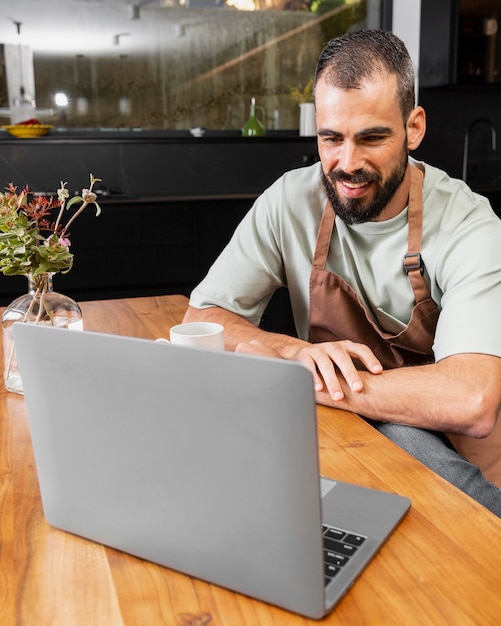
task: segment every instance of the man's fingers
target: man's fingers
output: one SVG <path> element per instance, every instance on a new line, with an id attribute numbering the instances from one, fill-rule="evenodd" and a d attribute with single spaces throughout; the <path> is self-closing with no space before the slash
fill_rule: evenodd
<path id="1" fill-rule="evenodd" d="M 358 393 L 363 390 L 363 382 L 353 360 L 357 359 L 372 373 L 376 374 L 382 371 L 381 363 L 367 346 L 349 341 L 330 342 L 315 344 L 301 350 L 298 358 L 309 367 L 313 374 L 316 391 L 321 391 L 325 388 L 335 401 L 341 401 L 344 397 L 340 376 L 344 379 L 352 391 Z"/>
<path id="2" fill-rule="evenodd" d="M 363 381 L 355 365 L 354 360 L 360 361 L 369 372 L 376 374 L 382 371 L 381 363 L 367 346 L 349 341 L 313 343 L 299 349 L 293 358 L 301 362 L 309 368 L 313 375 L 315 392 L 327 392 L 336 403 L 344 400 L 343 379 L 352 391 L 358 393 L 363 391 Z M 242 353 L 281 358 L 279 353 L 257 339 L 252 341 L 238 344 L 235 350 Z"/>

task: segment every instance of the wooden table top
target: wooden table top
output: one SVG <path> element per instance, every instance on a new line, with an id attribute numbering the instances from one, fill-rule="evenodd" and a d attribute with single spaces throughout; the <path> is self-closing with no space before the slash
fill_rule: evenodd
<path id="1" fill-rule="evenodd" d="M 140 626 L 274 626 L 311 624 L 315 622 L 50 527 L 43 515 L 23 396 L 5 392 L 2 385 L 0 400 L 0 620 L 1 626 Z M 386 439 L 354 414 L 319 406 L 318 419 L 321 472 L 325 476 L 407 495 L 414 505 L 390 539 L 331 615 L 322 622 L 329 625 L 426 626 L 492 626 L 501 623 L 501 520 L 437 476 Z M 182 319 L 188 301 L 184 296 L 165 296 L 82 303 L 85 329 L 149 338 L 168 336 L 168 328 Z"/>

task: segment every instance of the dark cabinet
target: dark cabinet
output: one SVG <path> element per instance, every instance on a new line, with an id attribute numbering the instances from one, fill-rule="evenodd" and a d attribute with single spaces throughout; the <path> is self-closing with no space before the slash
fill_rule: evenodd
<path id="1" fill-rule="evenodd" d="M 11 140 L 0 143 L 0 155 L 9 166 L 3 170 L 4 186 L 10 182 L 20 186 L 29 185 L 32 191 L 46 192 L 63 180 L 86 185 L 89 171 L 103 179 L 99 201 L 103 212 L 97 218 L 92 207 L 80 216 L 71 229 L 70 237 L 75 264 L 68 274 L 54 276 L 54 289 L 79 300 L 135 296 L 165 293 L 188 293 L 202 278 L 258 195 L 285 171 L 317 160 L 316 139 L 291 136 L 251 140 L 238 137 L 226 137 L 200 140 L 164 138 L 160 135 L 129 138 L 121 133 L 113 139 L 68 137 L 40 140 Z M 7 277 L 0 274 L 0 304 L 6 304 L 26 290 L 26 280 L 22 277 Z"/>
<path id="2" fill-rule="evenodd" d="M 253 200 L 230 199 L 212 200 L 202 199 L 170 202 L 166 200 L 116 203 L 101 201 L 102 214 L 96 218 L 92 210 L 81 215 L 75 224 L 70 237 L 74 256 L 74 266 L 68 274 L 54 276 L 54 288 L 78 300 L 83 300 L 164 293 L 188 293 L 204 276 L 210 265 L 228 241 L 239 222 L 252 205 Z M 2 305 L 6 304 L 26 288 L 26 279 L 0 275 Z"/>

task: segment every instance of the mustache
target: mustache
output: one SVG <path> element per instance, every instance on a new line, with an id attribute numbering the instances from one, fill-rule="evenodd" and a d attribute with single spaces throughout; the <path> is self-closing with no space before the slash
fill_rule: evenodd
<path id="1" fill-rule="evenodd" d="M 365 184 L 373 181 L 379 183 L 382 179 L 381 175 L 377 172 L 371 172 L 371 171 L 362 169 L 352 174 L 347 173 L 342 170 L 332 170 L 327 174 L 327 178 L 333 183 L 337 181 L 344 182 L 348 182 L 356 184 Z"/>

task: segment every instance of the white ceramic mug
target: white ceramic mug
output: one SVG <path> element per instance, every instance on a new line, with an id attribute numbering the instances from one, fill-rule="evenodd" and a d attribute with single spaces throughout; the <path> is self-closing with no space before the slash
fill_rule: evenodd
<path id="1" fill-rule="evenodd" d="M 221 324 L 210 322 L 189 322 L 176 325 L 170 329 L 170 342 L 174 344 L 188 346 L 224 350 L 224 328 Z"/>

